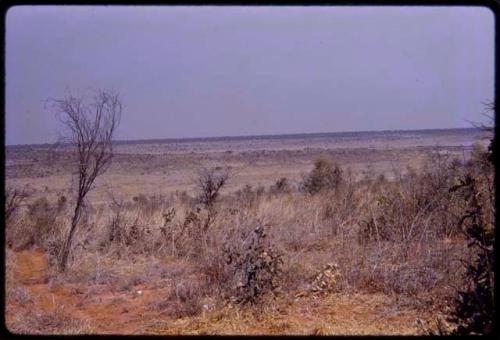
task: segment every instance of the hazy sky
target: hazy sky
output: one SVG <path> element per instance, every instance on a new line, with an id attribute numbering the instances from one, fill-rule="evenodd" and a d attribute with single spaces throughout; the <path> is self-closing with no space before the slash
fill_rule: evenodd
<path id="1" fill-rule="evenodd" d="M 483 101 L 494 99 L 494 17 L 490 9 L 476 7 L 188 7 L 21 6 L 8 10 L 6 23 L 6 144 L 54 142 L 61 127 L 52 110 L 44 107 L 44 98 L 64 96 L 68 88 L 74 95 L 85 94 L 92 88 L 110 88 L 120 92 L 125 110 L 116 139 L 136 139 L 374 130 L 467 127 L 467 120 L 482 121 Z"/>

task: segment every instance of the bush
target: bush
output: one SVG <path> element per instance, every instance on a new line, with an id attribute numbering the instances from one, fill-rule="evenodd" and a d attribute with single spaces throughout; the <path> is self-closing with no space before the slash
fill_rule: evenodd
<path id="1" fill-rule="evenodd" d="M 495 315 L 494 288 L 494 270 L 495 263 L 494 244 L 495 240 L 493 219 L 488 210 L 484 208 L 482 201 L 483 195 L 478 189 L 475 178 L 468 175 L 461 183 L 451 189 L 454 192 L 460 191 L 467 203 L 467 209 L 460 221 L 459 227 L 464 227 L 464 231 L 470 246 L 475 247 L 477 252 L 472 263 L 468 263 L 465 275 L 466 285 L 465 290 L 460 291 L 456 301 L 456 306 L 450 319 L 459 326 L 452 332 L 457 335 L 478 334 L 489 334 L 493 332 Z"/>
<path id="2" fill-rule="evenodd" d="M 226 185 L 229 178 L 229 175 L 227 171 L 219 167 L 208 169 L 202 169 L 199 174 L 199 179 L 198 177 L 197 183 L 199 191 L 198 200 L 204 207 L 208 208 L 212 208 L 220 194 L 220 190 Z"/>
<path id="3" fill-rule="evenodd" d="M 291 190 L 289 182 L 287 178 L 285 177 L 281 177 L 281 178 L 277 180 L 275 184 L 273 184 L 270 188 L 270 192 L 273 194 L 280 194 L 289 192 Z"/>
<path id="4" fill-rule="evenodd" d="M 56 203 L 51 203 L 44 197 L 37 199 L 32 203 L 27 205 L 26 213 L 22 215 L 23 221 L 14 228 L 9 227 L 6 237 L 8 243 L 18 250 L 27 249 L 36 245 L 48 251 L 50 255 L 57 255 L 60 249 L 63 235 L 62 236 L 61 226 L 56 222 L 66 207 L 66 198 L 62 195 Z"/>
<path id="5" fill-rule="evenodd" d="M 5 193 L 5 221 L 7 224 L 28 196 L 26 192 L 22 190 L 12 189 L 7 189 Z"/>
<path id="6" fill-rule="evenodd" d="M 417 239 L 433 237 L 448 237 L 457 234 L 456 225 L 458 220 L 457 216 L 462 210 L 462 204 L 452 197 L 448 191 L 454 180 L 458 178 L 462 169 L 456 161 L 452 161 L 449 157 L 434 153 L 429 156 L 420 173 L 410 168 L 406 175 L 398 176 L 395 181 L 386 183 L 380 188 L 376 190 L 376 203 L 368 218 L 360 222 L 359 241 L 364 244 L 371 239 L 394 241 L 402 241 L 406 244 Z"/>
<path id="7" fill-rule="evenodd" d="M 202 309 L 202 299 L 205 289 L 196 281 L 185 279 L 180 279 L 179 281 L 175 282 L 172 290 L 165 300 L 155 301 L 150 304 L 150 308 L 170 317 L 178 318 L 194 316 L 200 313 Z"/>
<path id="8" fill-rule="evenodd" d="M 254 304 L 259 302 L 260 298 L 270 293 L 273 294 L 277 291 L 280 285 L 280 278 L 283 264 L 282 255 L 272 247 L 270 243 L 266 242 L 266 235 L 262 226 L 258 226 L 253 232 L 248 243 L 243 243 L 241 248 L 232 248 L 226 247 L 225 252 L 227 259 L 227 265 L 231 266 L 234 276 L 238 281 L 234 292 L 235 294 L 233 298 L 236 303 L 247 304 L 247 303 Z"/>
<path id="9" fill-rule="evenodd" d="M 28 215 L 34 223 L 36 232 L 35 239 L 41 245 L 43 245 L 43 241 L 54 231 L 54 225 L 59 214 L 65 209 L 66 203 L 66 198 L 63 196 L 61 196 L 56 204 L 52 204 L 44 197 L 37 200 L 28 206 Z"/>
<path id="10" fill-rule="evenodd" d="M 324 157 L 319 157 L 314 164 L 314 168 L 311 172 L 303 181 L 301 187 L 304 191 L 310 194 L 315 194 L 321 191 L 326 190 L 334 190 L 338 189 L 342 181 L 342 171 L 340 167 L 328 158 Z"/>
<path id="11" fill-rule="evenodd" d="M 243 188 L 236 191 L 235 195 L 237 199 L 237 203 L 241 206 L 246 208 L 251 209 L 256 207 L 260 199 L 263 195 L 265 190 L 261 185 L 255 189 L 250 185 L 246 184 Z"/>

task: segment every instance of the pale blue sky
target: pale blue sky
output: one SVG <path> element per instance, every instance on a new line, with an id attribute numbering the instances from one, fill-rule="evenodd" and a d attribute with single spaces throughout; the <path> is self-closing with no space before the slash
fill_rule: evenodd
<path id="1" fill-rule="evenodd" d="M 44 107 L 43 99 L 63 96 L 68 88 L 74 94 L 87 94 L 91 88 L 111 88 L 121 93 L 124 109 L 117 139 L 169 138 L 374 130 L 466 127 L 469 121 L 483 121 L 481 101 L 493 100 L 494 80 L 494 16 L 489 9 L 476 7 L 213 7 L 17 6 L 7 12 L 6 23 L 6 144 L 18 144 L 54 142 L 61 128 L 52 111 Z"/>

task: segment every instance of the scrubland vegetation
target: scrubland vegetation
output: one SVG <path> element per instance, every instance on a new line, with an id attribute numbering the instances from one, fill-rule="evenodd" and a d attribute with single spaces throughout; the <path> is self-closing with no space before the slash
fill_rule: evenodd
<path id="1" fill-rule="evenodd" d="M 244 185 L 232 192 L 225 190 L 233 175 L 224 165 L 205 169 L 197 175 L 196 192 L 179 192 L 162 195 L 123 197 L 110 193 L 107 204 L 86 202 L 68 261 L 68 269 L 62 274 L 57 268 L 72 216 L 73 198 L 61 195 L 54 201 L 43 198 L 27 203 L 27 194 L 19 190 L 6 190 L 7 304 L 11 308 L 33 304 L 30 294 L 15 282 L 14 253 L 38 248 L 48 260 L 47 274 L 42 283 L 54 291 L 61 286 L 77 285 L 86 299 L 91 300 L 98 287 L 107 287 L 113 292 L 125 292 L 137 296 L 140 287 L 157 290 L 154 298 L 145 308 L 163 321 L 205 317 L 211 313 L 220 313 L 217 320 L 249 313 L 262 322 L 263 316 L 275 314 L 284 301 L 303 301 L 336 299 L 353 294 L 383 294 L 389 302 L 389 310 L 410 309 L 429 316 L 426 321 L 415 319 L 417 334 L 460 332 L 488 333 L 492 331 L 494 240 L 494 170 L 487 150 L 477 145 L 467 161 L 438 153 L 430 154 L 420 169 L 393 169 L 393 179 L 389 180 L 382 175 L 368 174 L 362 179 L 355 180 L 350 170 L 327 156 L 318 158 L 302 178 L 285 178 L 276 173 L 276 183 L 268 187 Z M 24 333 L 84 333 L 100 331 L 81 319 L 61 312 L 55 307 L 49 312 L 35 314 L 34 309 L 24 309 L 7 320 L 10 331 Z M 274 333 L 294 333 L 288 326 L 275 329 Z M 150 324 L 143 332 L 153 332 Z M 329 331 L 318 329 L 315 334 Z"/>

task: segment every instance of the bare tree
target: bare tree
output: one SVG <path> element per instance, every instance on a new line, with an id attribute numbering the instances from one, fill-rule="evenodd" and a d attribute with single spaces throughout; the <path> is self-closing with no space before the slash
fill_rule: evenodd
<path id="1" fill-rule="evenodd" d="M 70 230 L 61 252 L 59 266 L 60 271 L 65 271 L 72 243 L 73 237 L 82 213 L 85 197 L 92 188 L 97 177 L 106 171 L 111 162 L 113 154 L 112 138 L 120 121 L 122 108 L 121 101 L 119 95 L 110 91 L 98 90 L 89 104 L 82 98 L 69 95 L 62 99 L 50 99 L 59 114 L 61 121 L 69 133 L 69 143 L 76 149 L 78 182 L 76 200 Z"/>

